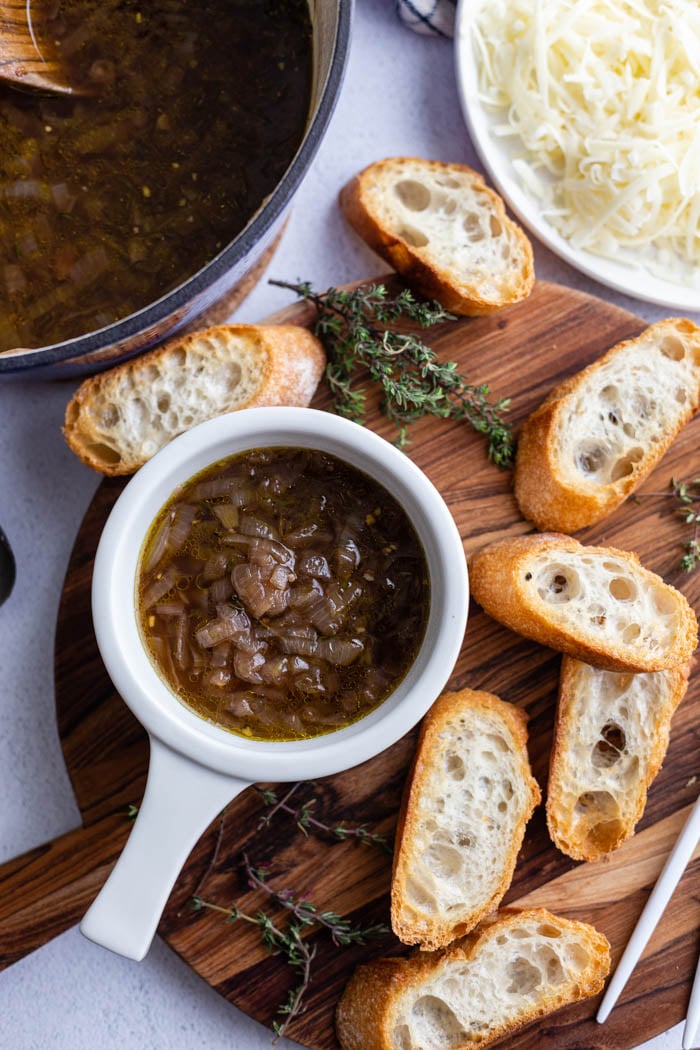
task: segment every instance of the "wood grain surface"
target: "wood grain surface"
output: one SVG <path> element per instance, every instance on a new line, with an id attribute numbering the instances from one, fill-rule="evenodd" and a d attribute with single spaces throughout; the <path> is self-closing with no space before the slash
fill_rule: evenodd
<path id="1" fill-rule="evenodd" d="M 56 701 L 61 745 L 85 826 L 70 842 L 58 841 L 0 868 L 0 960 L 7 964 L 77 919 L 101 885 L 128 832 L 127 807 L 142 797 L 147 760 L 147 738 L 111 686 L 96 649 L 88 603 L 92 561 L 101 528 L 124 482 L 113 480 L 102 483 L 75 542 L 59 612 L 56 645 Z M 280 959 L 266 954 L 255 929 L 191 907 L 193 893 L 218 904 L 255 912 L 266 900 L 247 886 L 241 858 L 246 850 L 253 865 L 267 864 L 270 884 L 310 896 L 319 907 L 333 909 L 361 924 L 388 922 L 389 857 L 378 848 L 313 834 L 305 837 L 283 812 L 260 828 L 265 808 L 258 791 L 250 788 L 209 828 L 192 853 L 172 895 L 159 928 L 160 935 L 218 992 L 268 1026 L 295 980 Z M 576 864 L 558 852 L 548 839 L 542 806 L 530 822 L 506 903 L 543 904 L 564 915 L 592 922 L 610 938 L 616 963 L 698 789 L 699 686 L 693 679 L 674 718 L 669 755 L 654 785 L 637 835 L 613 855 L 595 864 Z M 495 395 L 512 397 L 511 417 L 516 427 L 559 380 L 594 360 L 611 345 L 642 330 L 641 319 L 582 293 L 540 282 L 530 299 L 487 318 L 467 319 L 428 333 L 440 357 L 456 360 L 473 382 L 489 382 Z M 611 1019 L 603 1027 L 594 1023 L 597 999 L 564 1009 L 502 1042 L 514 1050 L 627 1050 L 683 1019 L 700 943 L 700 864 L 694 859 Z M 494 538 L 530 531 L 514 504 L 510 476 L 488 464 L 482 441 L 464 425 L 426 419 L 413 427 L 410 454 L 441 491 L 459 526 L 467 555 Z M 472 604 L 464 645 L 449 686 L 486 689 L 528 710 L 532 769 L 545 790 L 560 657 L 499 627 Z M 314 813 L 326 822 L 362 823 L 391 837 L 416 732 L 363 766 L 297 789 L 295 805 L 315 798 Z M 637 550 L 644 564 L 684 591 L 696 610 L 700 607 L 700 572 L 688 577 L 679 567 L 685 530 L 669 499 L 650 495 L 622 506 L 602 524 L 578 534 L 579 539 Z M 355 964 L 371 957 L 404 950 L 391 935 L 367 946 L 338 949 L 320 934 L 306 1012 L 291 1025 L 288 1035 L 314 1050 L 336 1049 L 332 1011 Z M 688 426 L 641 491 L 651 493 L 665 491 L 671 478 L 700 476 L 700 417 Z M 302 323 L 310 312 L 294 306 L 274 319 Z M 393 435 L 373 404 L 370 423 L 381 435 Z M 327 407 L 324 393 L 318 393 L 315 407 Z"/>

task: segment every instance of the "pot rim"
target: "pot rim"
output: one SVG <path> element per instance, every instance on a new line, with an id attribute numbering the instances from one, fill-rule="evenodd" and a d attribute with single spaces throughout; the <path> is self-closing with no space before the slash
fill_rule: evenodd
<path id="1" fill-rule="evenodd" d="M 125 341 L 162 322 L 220 279 L 260 241 L 285 210 L 306 173 L 321 143 L 338 99 L 348 56 L 353 0 L 338 0 L 338 23 L 328 73 L 316 112 L 310 123 L 299 148 L 281 179 L 267 199 L 240 233 L 213 259 L 188 279 L 155 301 L 111 325 L 59 343 L 0 356 L 0 375 L 26 372 L 70 360 L 77 361 L 110 345 Z M 139 353 L 149 348 L 143 346 Z"/>

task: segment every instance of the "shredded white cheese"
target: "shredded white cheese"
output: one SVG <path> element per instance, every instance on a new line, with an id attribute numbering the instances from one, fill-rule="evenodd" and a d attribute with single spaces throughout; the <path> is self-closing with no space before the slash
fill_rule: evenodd
<path id="1" fill-rule="evenodd" d="M 647 253 L 653 269 L 677 280 L 700 261 L 700 3 L 696 0 L 483 0 L 474 24 L 474 49 L 478 62 L 481 104 L 504 111 L 504 121 L 494 123 L 493 134 L 512 137 L 516 148 L 515 168 L 526 190 L 538 198 L 548 221 L 576 246 L 607 257 L 619 257 L 621 249 Z"/>

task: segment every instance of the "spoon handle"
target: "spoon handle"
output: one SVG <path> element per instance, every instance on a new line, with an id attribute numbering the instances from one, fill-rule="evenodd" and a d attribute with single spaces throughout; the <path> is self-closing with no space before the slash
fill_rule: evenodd
<path id="1" fill-rule="evenodd" d="M 604 1023 L 615 1005 L 661 917 L 694 852 L 700 838 L 700 795 L 692 809 L 677 841 L 650 895 L 604 996 L 596 1017 L 598 1023 Z"/>

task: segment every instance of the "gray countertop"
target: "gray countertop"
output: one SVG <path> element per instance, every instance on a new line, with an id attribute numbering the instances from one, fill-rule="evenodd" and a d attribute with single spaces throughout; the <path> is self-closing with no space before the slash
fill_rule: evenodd
<path id="1" fill-rule="evenodd" d="M 60 433 L 64 408 L 76 384 L 27 382 L 0 385 L 0 523 L 13 544 L 18 562 L 18 582 L 11 600 L 0 608 L 0 798 L 0 861 L 10 858 L 79 825 L 79 814 L 65 770 L 55 724 L 53 678 L 54 626 L 61 587 L 74 537 L 99 480 L 67 450 Z M 267 275 L 286 279 L 305 278 L 322 287 L 375 274 L 386 268 L 342 223 L 336 204 L 337 189 L 357 170 L 382 156 L 406 154 L 478 164 L 462 121 L 455 90 L 452 48 L 448 41 L 418 37 L 400 25 L 388 0 L 358 0 L 348 70 L 341 98 L 325 140 L 296 199 L 290 222 Z M 0 975 L 0 1047 L 10 1050 L 157 1050 L 194 1050 L 268 1050 L 271 1035 L 212 991 L 159 940 L 142 964 L 131 963 L 93 945 L 72 929 Z M 669 312 L 615 294 L 582 276 L 536 244 L 537 275 L 596 294 L 653 320 Z M 289 295 L 262 282 L 237 313 L 238 320 L 255 321 L 290 301 Z M 679 1050 L 680 1027 L 646 1045 L 655 1050 Z"/>

